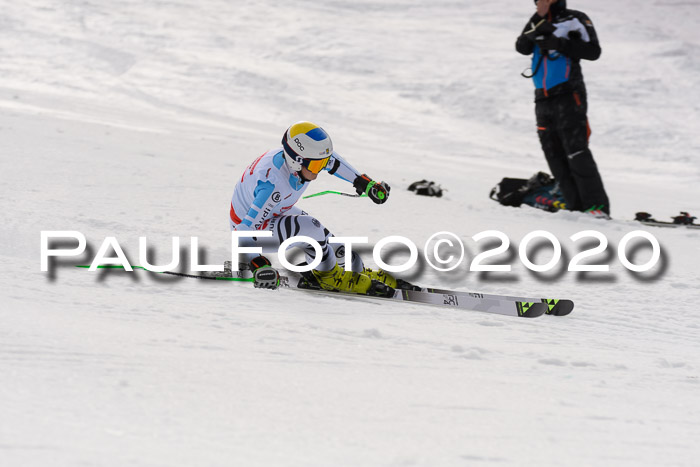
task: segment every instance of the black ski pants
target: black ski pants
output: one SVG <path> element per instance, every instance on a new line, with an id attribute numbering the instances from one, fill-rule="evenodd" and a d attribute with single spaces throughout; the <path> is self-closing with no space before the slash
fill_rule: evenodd
<path id="1" fill-rule="evenodd" d="M 604 212 L 610 214 L 610 204 L 598 169 L 588 145 L 590 130 L 588 123 L 586 95 L 585 91 L 569 92 L 536 100 L 535 107 L 539 139 L 548 164 L 553 176 L 559 183 L 561 192 L 566 201 L 568 209 L 581 211 L 600 206 Z"/>

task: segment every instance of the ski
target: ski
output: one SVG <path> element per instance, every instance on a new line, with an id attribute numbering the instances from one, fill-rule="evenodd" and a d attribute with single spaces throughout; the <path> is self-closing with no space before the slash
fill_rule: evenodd
<path id="1" fill-rule="evenodd" d="M 670 222 L 664 221 L 659 221 L 653 218 L 651 214 L 646 212 L 637 212 L 635 216 L 635 220 L 645 225 L 649 226 L 667 228 L 677 228 L 700 229 L 700 224 L 695 224 L 696 217 L 691 215 L 687 212 L 680 212 L 680 215 L 671 217 L 674 221 Z"/>
<path id="2" fill-rule="evenodd" d="M 397 289 L 394 293 L 393 300 L 428 304 L 449 307 L 519 317 L 533 318 L 538 317 L 546 313 L 547 307 L 543 302 L 510 301 L 484 298 L 480 298 L 470 294 L 435 292 L 431 292 Z"/>
<path id="3" fill-rule="evenodd" d="M 563 299 L 535 298 L 529 297 L 510 296 L 479 293 L 455 291 L 431 288 L 425 288 L 424 291 L 432 293 L 445 294 L 455 294 L 461 297 L 467 296 L 472 297 L 477 297 L 485 299 L 492 299 L 505 301 L 538 302 L 545 304 L 546 308 L 545 314 L 556 316 L 564 316 L 570 314 L 574 308 L 574 304 L 573 300 Z"/>
<path id="4" fill-rule="evenodd" d="M 396 300 L 400 299 L 404 301 L 420 301 L 421 297 L 417 294 L 432 294 L 436 296 L 423 299 L 425 303 L 439 302 L 441 299 L 448 304 L 456 300 L 469 306 L 479 306 L 483 303 L 490 303 L 494 301 L 508 303 L 517 303 L 524 304 L 524 309 L 520 309 L 520 313 L 530 313 L 537 316 L 544 314 L 555 316 L 564 316 L 570 314 L 574 308 L 574 301 L 563 299 L 533 298 L 458 291 L 442 289 L 417 287 L 398 279 L 399 286 L 396 290 L 392 298 Z M 300 275 L 299 287 L 320 289 L 312 275 L 307 272 Z M 399 291 L 414 292 L 416 294 L 410 294 L 399 297 Z M 506 304 L 507 311 L 501 314 L 511 314 L 512 308 Z M 533 303 L 537 305 L 530 311 Z M 540 308 L 544 311 L 539 313 Z"/>
<path id="5" fill-rule="evenodd" d="M 431 293 L 441 295 L 454 295 L 468 301 L 473 298 L 488 300 L 494 300 L 511 302 L 532 303 L 545 303 L 545 314 L 555 316 L 564 316 L 570 314 L 574 308 L 574 301 L 565 299 L 536 298 L 517 296 L 511 296 L 439 289 L 435 288 L 426 288 L 414 286 L 400 279 L 396 279 L 400 286 L 396 289 L 409 289 L 425 293 Z M 225 272 L 216 274 L 222 276 L 233 276 L 230 261 L 225 261 L 224 266 Z M 315 282 L 312 276 L 307 273 L 298 274 L 292 273 L 296 275 L 297 280 L 305 276 L 307 282 Z M 239 266 L 238 277 L 243 277 L 242 271 L 247 270 L 248 265 L 241 263 Z"/>
<path id="6" fill-rule="evenodd" d="M 296 277 L 281 276 L 282 287 L 294 290 L 302 290 L 336 296 L 346 296 L 380 300 L 396 301 L 425 304 L 436 306 L 452 308 L 468 311 L 477 311 L 517 317 L 532 318 L 539 317 L 547 312 L 547 305 L 538 299 L 537 301 L 505 300 L 494 298 L 485 298 L 479 294 L 471 294 L 446 290 L 439 291 L 416 288 L 418 290 L 406 289 L 390 289 L 390 294 L 386 296 L 374 295 L 365 295 L 325 290 L 320 288 L 313 276 L 307 273 L 302 273 L 295 287 L 293 283 Z"/>
<path id="7" fill-rule="evenodd" d="M 657 221 L 653 222 L 645 221 L 640 221 L 640 223 L 646 226 L 664 228 L 675 228 L 700 229 L 700 224 L 692 224 L 686 225 L 680 224 L 676 224 L 669 222 L 665 222 Z"/>

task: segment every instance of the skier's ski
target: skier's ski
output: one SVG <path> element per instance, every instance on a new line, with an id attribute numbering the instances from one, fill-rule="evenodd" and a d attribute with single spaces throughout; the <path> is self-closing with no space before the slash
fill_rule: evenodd
<path id="1" fill-rule="evenodd" d="M 502 302 L 506 303 L 500 308 L 503 312 L 495 311 L 491 312 L 509 315 L 514 315 L 512 304 L 521 304 L 520 308 L 516 307 L 522 317 L 535 317 L 544 314 L 555 316 L 564 316 L 569 314 L 573 311 L 574 305 L 573 301 L 561 299 L 533 298 L 457 291 L 451 290 L 410 286 L 395 289 L 393 295 L 379 296 L 375 298 L 390 298 L 394 300 L 399 300 L 441 305 L 456 306 L 460 308 L 470 308 L 479 311 L 488 311 L 477 309 L 493 302 Z M 299 281 L 297 288 L 322 291 L 311 274 L 294 275 L 293 279 Z M 293 288 L 290 284 L 291 277 L 280 276 L 286 287 Z M 404 281 L 398 280 L 400 284 L 411 285 Z M 358 296 L 356 294 L 348 293 L 344 295 Z M 462 304 L 454 304 L 455 300 Z M 434 297 L 428 297 L 431 293 Z M 339 292 L 328 292 L 334 294 Z"/>
<path id="2" fill-rule="evenodd" d="M 512 316 L 529 318 L 538 317 L 546 313 L 547 307 L 544 303 L 540 302 L 510 301 L 482 298 L 478 298 L 467 294 L 451 293 L 440 293 L 409 290 L 404 290 L 398 289 L 395 293 L 392 299 L 410 302 L 423 303 L 435 305 L 453 307 L 457 308 Z"/>
<path id="3" fill-rule="evenodd" d="M 570 314 L 573 310 L 574 306 L 574 302 L 566 299 L 554 299 L 540 298 L 522 297 L 488 294 L 468 292 L 453 291 L 441 289 L 429 288 L 423 289 L 423 291 L 440 294 L 443 293 L 455 294 L 461 296 L 466 296 L 508 301 L 535 302 L 540 302 L 546 304 L 546 314 L 556 316 L 562 316 Z"/>
<path id="4" fill-rule="evenodd" d="M 493 298 L 485 298 L 479 294 L 469 294 L 446 290 L 438 292 L 433 291 L 408 289 L 391 289 L 393 293 L 386 296 L 368 295 L 362 295 L 323 290 L 318 284 L 313 275 L 308 273 L 301 273 L 296 288 L 304 290 L 349 296 L 427 304 L 473 311 L 478 311 L 520 317 L 534 318 L 545 314 L 547 310 L 547 305 L 538 299 L 534 301 L 512 300 L 504 300 Z M 296 277 L 284 277 L 282 285 L 294 290 L 293 281 Z"/>
<path id="5" fill-rule="evenodd" d="M 547 305 L 547 309 L 546 314 L 554 316 L 564 316 L 569 314 L 573 311 L 574 307 L 574 303 L 572 300 L 564 299 L 549 299 L 543 298 L 541 301 Z"/>
<path id="6" fill-rule="evenodd" d="M 425 288 L 413 285 L 401 279 L 397 279 L 397 289 L 430 293 L 441 295 L 452 295 L 457 296 L 464 300 L 468 301 L 474 298 L 484 300 L 496 300 L 510 302 L 533 303 L 545 303 L 545 313 L 554 316 L 564 316 L 569 314 L 573 311 L 574 305 L 573 301 L 569 300 L 541 298 L 534 298 L 518 296 L 510 296 L 468 292 L 431 288 Z M 307 272 L 299 274 L 292 273 L 298 278 L 303 276 L 307 283 L 314 283 L 313 288 L 319 288 L 313 275 Z M 230 272 L 230 262 L 226 260 L 225 265 L 226 272 Z M 373 290 L 372 295 L 382 295 L 382 291 Z M 244 269 L 248 265 L 241 264 L 240 267 Z M 297 266 L 305 265 L 307 263 L 302 263 Z M 376 285 L 384 285 L 380 283 Z"/>

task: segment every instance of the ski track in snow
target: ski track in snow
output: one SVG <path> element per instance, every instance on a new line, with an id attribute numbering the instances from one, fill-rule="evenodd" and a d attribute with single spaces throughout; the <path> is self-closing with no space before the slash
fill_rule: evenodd
<path id="1" fill-rule="evenodd" d="M 63 2 L 31 0 L 4 4 L 0 16 L 0 137 L 4 143 L 0 160 L 0 260 L 0 458 L 3 465 L 540 465 L 695 466 L 700 435 L 700 231 L 645 228 L 628 220 L 642 209 L 664 220 L 682 210 L 700 213 L 699 54 L 700 2 L 569 2 L 592 16 L 603 47 L 601 60 L 584 64 L 593 134 L 591 145 L 612 202 L 614 221 L 501 207 L 486 197 L 491 187 L 504 176 L 526 176 L 546 168 L 535 133 L 531 83 L 517 75 L 529 62 L 512 47 L 533 6 L 526 2 L 479 3 L 376 0 L 281 3 L 210 0 L 199 2 Z M 168 259 L 171 236 L 198 237 L 208 263 L 219 263 L 229 257 L 228 204 L 236 179 L 253 158 L 277 144 L 284 128 L 301 118 L 319 122 L 331 133 L 337 150 L 360 170 L 393 185 L 391 202 L 377 207 L 364 200 L 327 196 L 299 203 L 339 236 L 369 236 L 372 243 L 387 235 L 405 235 L 420 247 L 436 231 L 456 232 L 465 242 L 469 261 L 479 251 L 471 236 L 484 230 L 499 229 L 511 238 L 512 274 L 438 273 L 427 268 L 408 278 L 425 285 L 493 293 L 572 298 L 577 307 L 569 317 L 528 320 L 426 307 L 253 289 L 249 285 L 154 277 L 143 271 L 92 273 L 72 266 L 92 258 L 61 262 L 51 275 L 38 271 L 41 230 L 78 230 L 86 235 L 93 255 L 106 235 L 116 236 L 133 264 L 138 264 L 138 237 L 147 235 L 159 261 Z M 516 259 L 519 240 L 534 229 L 554 232 L 564 247 L 563 265 L 578 251 L 568 237 L 581 230 L 599 230 L 608 238 L 609 273 L 532 275 Z M 626 272 L 617 259 L 617 244 L 626 233 L 639 229 L 651 231 L 663 246 L 662 264 L 642 277 Z M 404 189 L 420 178 L 435 180 L 448 190 L 442 199 L 418 198 Z M 326 176 L 308 191 L 353 188 Z M 635 260 L 645 262 L 650 250 L 641 248 Z"/>

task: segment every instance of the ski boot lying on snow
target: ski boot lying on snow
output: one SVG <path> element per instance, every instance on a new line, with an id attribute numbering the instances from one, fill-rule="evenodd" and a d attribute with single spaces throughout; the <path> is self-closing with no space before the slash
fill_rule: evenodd
<path id="1" fill-rule="evenodd" d="M 692 216 L 687 212 L 681 212 L 679 216 L 675 216 L 672 218 L 674 224 L 687 225 L 696 225 L 694 222 L 697 218 L 698 217 Z"/>
<path id="2" fill-rule="evenodd" d="M 560 209 L 566 209 L 566 204 L 564 199 L 560 192 L 557 184 L 553 177 L 546 173 L 542 172 L 538 172 L 528 179 L 504 178 L 491 190 L 489 197 L 503 205 L 517 207 L 526 204 L 536 208 L 551 212 L 554 212 Z"/>
<path id="3" fill-rule="evenodd" d="M 687 226 L 696 227 L 700 224 L 695 224 L 696 217 L 691 215 L 687 212 L 680 212 L 680 215 L 672 217 L 673 222 L 655 220 L 650 213 L 644 212 L 637 212 L 635 216 L 635 220 L 644 223 L 665 226 Z"/>
<path id="4" fill-rule="evenodd" d="M 413 183 L 408 187 L 408 191 L 412 191 L 419 195 L 437 197 L 442 197 L 443 193 L 441 186 L 432 181 L 428 181 L 424 179 Z"/>

